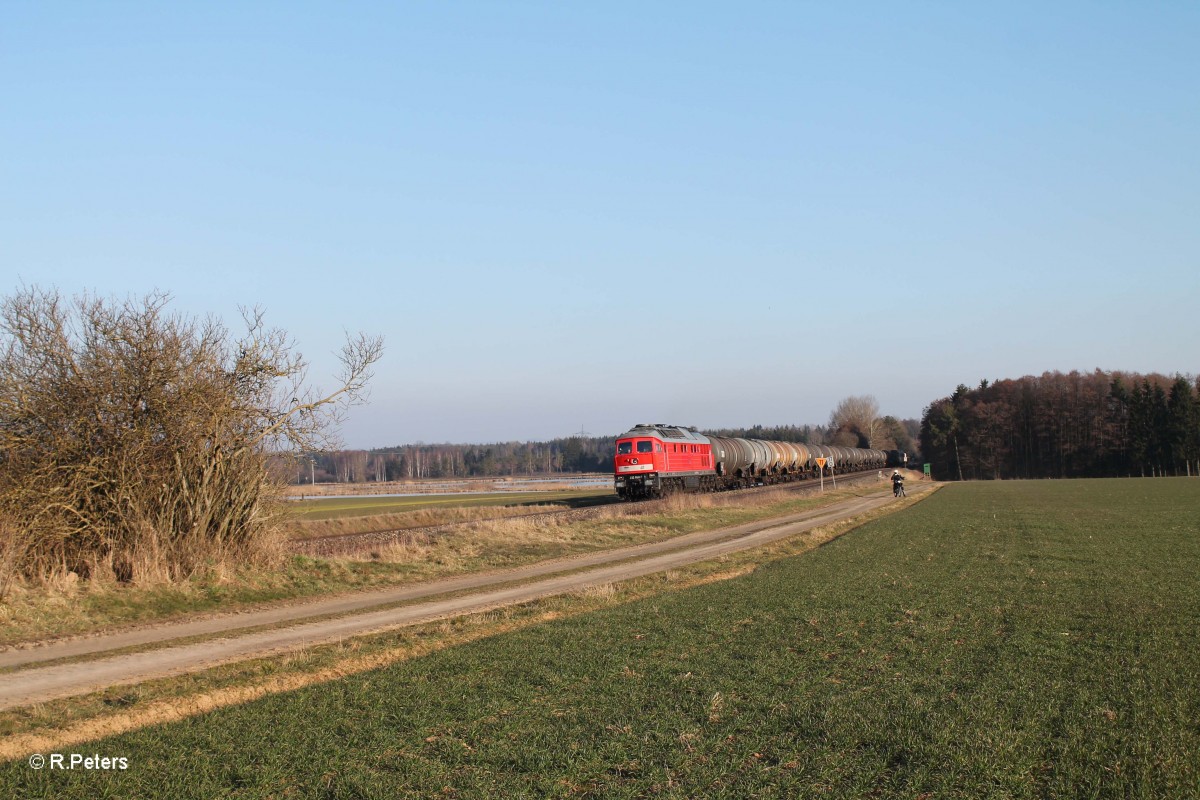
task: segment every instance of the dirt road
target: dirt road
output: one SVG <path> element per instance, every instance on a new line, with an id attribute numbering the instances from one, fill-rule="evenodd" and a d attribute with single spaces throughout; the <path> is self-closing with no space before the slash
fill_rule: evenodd
<path id="1" fill-rule="evenodd" d="M 826 524 L 858 516 L 894 501 L 889 491 L 871 489 L 859 496 L 824 508 L 735 527 L 680 536 L 670 540 L 535 564 L 522 568 L 300 603 L 258 612 L 226 615 L 0 652 L 0 667 L 12 670 L 0 675 L 0 710 L 157 678 L 203 670 L 220 664 L 484 610 L 638 577 L 770 543 Z M 114 650 L 156 644 L 156 650 L 109 655 Z M 171 645 L 172 641 L 225 633 L 221 638 Z M 930 487 L 914 487 L 912 494 L 924 494 Z M 84 657 L 67 663 L 46 663 Z M 245 630 L 270 626 L 267 630 Z"/>

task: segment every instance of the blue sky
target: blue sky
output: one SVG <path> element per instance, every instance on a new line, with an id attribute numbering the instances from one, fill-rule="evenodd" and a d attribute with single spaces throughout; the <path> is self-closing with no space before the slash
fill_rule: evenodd
<path id="1" fill-rule="evenodd" d="M 328 386 L 344 330 L 384 334 L 389 342 L 366 405 L 353 411 L 342 431 L 347 446 L 550 438 L 581 430 L 612 435 L 642 421 L 709 427 L 824 422 L 843 396 L 872 393 L 885 413 L 911 418 L 959 384 L 1058 370 L 1112 369 L 1196 373 L 1200 257 L 1200 4 L 737 3 L 10 3 L 0 13 L 0 292 L 27 282 L 116 296 L 166 289 L 177 311 L 238 321 L 237 307 L 260 305 L 312 361 L 314 382 Z"/>

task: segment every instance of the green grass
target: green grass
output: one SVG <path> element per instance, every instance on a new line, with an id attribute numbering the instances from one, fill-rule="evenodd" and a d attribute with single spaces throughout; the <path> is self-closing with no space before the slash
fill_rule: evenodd
<path id="1" fill-rule="evenodd" d="M 349 516 L 372 515 L 440 508 L 463 508 L 497 506 L 553 506 L 578 507 L 597 504 L 614 496 L 612 488 L 590 490 L 503 492 L 480 494 L 427 494 L 408 496 L 336 497 L 307 499 L 290 502 L 288 506 L 302 519 L 331 519 Z"/>
<path id="2" fill-rule="evenodd" d="M 639 797 L 1067 797 L 1180 798 L 1200 796 L 1200 580 L 1200 482 L 1180 479 L 969 484 L 950 487 L 903 513 L 867 525 L 812 553 L 772 563 L 745 577 L 636 602 L 473 643 L 363 675 L 71 749 L 67 752 L 129 757 L 128 771 L 103 773 L 33 771 L 22 760 L 0 768 L 0 795 L 20 797 L 393 797 Z"/>

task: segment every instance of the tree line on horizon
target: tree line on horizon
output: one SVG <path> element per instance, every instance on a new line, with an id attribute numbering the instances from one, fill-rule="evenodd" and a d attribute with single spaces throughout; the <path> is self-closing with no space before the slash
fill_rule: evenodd
<path id="1" fill-rule="evenodd" d="M 604 471 L 611 468 L 614 437 L 588 437 L 577 436 L 559 438 L 544 442 L 505 442 L 484 444 L 418 443 L 376 449 L 336 450 L 311 453 L 293 464 L 288 480 L 294 483 L 345 483 L 488 477 L 532 476 L 541 477 L 574 473 Z"/>
<path id="2" fill-rule="evenodd" d="M 1200 378 L 1099 370 L 1088 373 L 1056 371 L 1014 379 L 983 381 L 974 390 L 960 384 L 953 394 L 930 403 L 921 419 L 920 444 L 925 461 L 931 462 L 933 478 L 943 480 L 1200 475 Z"/>
<path id="3" fill-rule="evenodd" d="M 616 435 L 562 437 L 543 442 L 510 442 L 483 444 L 411 444 L 375 449 L 339 450 L 311 453 L 305 458 L 291 461 L 277 471 L 292 484 L 380 482 L 413 480 L 527 476 L 540 477 L 578 473 L 611 472 Z M 859 404 L 845 402 L 834 412 L 829 425 L 790 425 L 704 430 L 710 435 L 882 449 L 898 449 L 915 454 L 919 421 L 873 416 Z M 848 398 L 848 400 L 869 400 L 873 398 Z"/>

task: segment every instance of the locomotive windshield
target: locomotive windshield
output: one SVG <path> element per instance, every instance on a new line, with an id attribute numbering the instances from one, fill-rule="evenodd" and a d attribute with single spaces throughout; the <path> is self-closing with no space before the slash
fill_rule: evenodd
<path id="1" fill-rule="evenodd" d="M 628 441 L 622 441 L 617 444 L 617 454 L 630 454 L 632 451 L 632 442 Z"/>
<path id="2" fill-rule="evenodd" d="M 649 453 L 653 452 L 653 442 L 646 440 L 637 442 L 637 451 L 640 453 Z"/>

